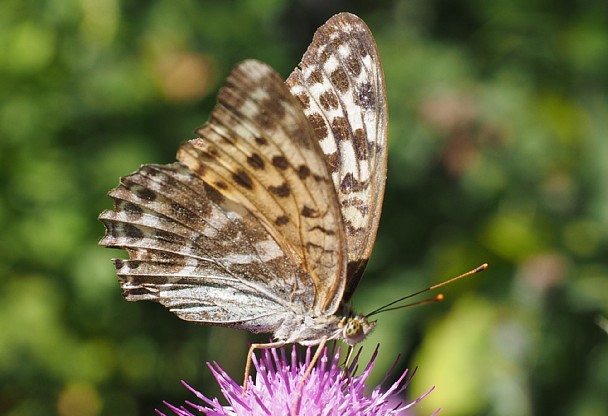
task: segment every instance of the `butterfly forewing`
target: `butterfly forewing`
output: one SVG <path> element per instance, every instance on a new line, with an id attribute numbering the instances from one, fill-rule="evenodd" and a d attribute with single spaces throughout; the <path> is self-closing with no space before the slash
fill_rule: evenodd
<path id="1" fill-rule="evenodd" d="M 333 313 L 337 309 L 345 283 L 345 248 L 341 216 L 336 195 L 325 163 L 312 130 L 300 107 L 277 74 L 265 64 L 255 61 L 245 61 L 232 72 L 220 94 L 209 123 L 197 130 L 200 138 L 184 144 L 178 153 L 178 159 L 223 195 L 246 208 L 263 222 L 287 255 L 307 271 L 313 281 L 316 294 L 314 310 L 318 314 Z M 293 291 L 314 290 L 306 285 L 310 282 L 300 282 Z"/>
<path id="2" fill-rule="evenodd" d="M 306 115 L 314 129 L 331 172 L 331 177 L 337 192 L 345 228 L 348 250 L 348 281 L 343 301 L 347 301 L 357 285 L 371 252 L 375 238 L 381 209 L 386 177 L 388 113 L 383 72 L 375 42 L 369 29 L 361 19 L 349 13 L 342 13 L 333 17 L 318 29 L 298 68 L 292 73 L 286 82 L 293 95 L 298 98 Z"/>

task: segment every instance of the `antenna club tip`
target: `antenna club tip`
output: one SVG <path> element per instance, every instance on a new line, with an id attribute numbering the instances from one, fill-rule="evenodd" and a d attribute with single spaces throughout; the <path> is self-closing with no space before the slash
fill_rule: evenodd
<path id="1" fill-rule="evenodd" d="M 435 298 L 436 301 L 442 301 L 446 298 L 445 297 L 442 293 L 438 294 Z"/>
<path id="2" fill-rule="evenodd" d="M 476 274 L 478 272 L 480 272 L 485 270 L 489 267 L 488 263 L 485 263 L 475 269 Z"/>

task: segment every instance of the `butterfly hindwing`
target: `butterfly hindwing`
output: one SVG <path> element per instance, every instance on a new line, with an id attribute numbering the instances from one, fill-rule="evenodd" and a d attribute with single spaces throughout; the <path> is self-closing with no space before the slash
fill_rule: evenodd
<path id="1" fill-rule="evenodd" d="M 291 296 L 297 303 L 313 305 L 314 297 L 311 293 L 292 294 L 292 288 L 299 279 L 305 278 L 255 217 L 242 207 L 225 198 L 181 164 L 175 163 L 170 165 L 146 165 L 134 173 L 121 179 L 120 185 L 109 193 L 115 203 L 115 209 L 106 211 L 99 216 L 106 226 L 106 234 L 100 243 L 105 246 L 127 249 L 130 260 L 114 260 L 124 296 L 129 300 L 151 300 L 159 302 L 183 319 L 246 329 L 256 332 L 272 332 L 281 324 Z"/>
<path id="2" fill-rule="evenodd" d="M 381 210 L 386 178 L 388 113 L 383 72 L 375 41 L 369 29 L 361 19 L 349 13 L 340 13 L 330 19 L 317 30 L 311 43 L 298 66 L 286 81 L 293 95 L 298 98 L 324 152 L 338 196 L 347 239 L 348 271 L 348 281 L 343 301 L 347 301 L 354 291 L 373 248 Z"/>

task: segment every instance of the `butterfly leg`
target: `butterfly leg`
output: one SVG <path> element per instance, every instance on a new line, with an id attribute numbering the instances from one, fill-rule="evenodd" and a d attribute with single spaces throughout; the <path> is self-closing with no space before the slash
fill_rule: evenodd
<path id="1" fill-rule="evenodd" d="M 355 365 L 354 364 L 349 364 L 351 360 L 352 358 L 353 360 L 354 349 L 355 347 L 349 345 L 347 355 L 343 364 L 343 374 L 349 384 L 351 379 L 351 374 L 354 374 L 355 370 L 356 369 L 350 367 Z"/>
<path id="2" fill-rule="evenodd" d="M 349 363 L 351 359 L 354 352 L 354 346 L 351 346 L 349 345 L 347 353 L 347 355 L 343 364 L 343 366 L 346 372 L 348 372 L 349 367 Z"/>
<path id="3" fill-rule="evenodd" d="M 311 373 L 319 358 L 322 353 L 328 339 L 325 335 L 319 343 L 316 351 L 309 365 L 300 382 L 298 392 L 294 406 L 292 414 L 297 415 L 299 410 L 302 394 L 303 389 L 306 380 Z"/>
<path id="4" fill-rule="evenodd" d="M 314 355 L 306 371 L 303 376 L 302 380 L 300 382 L 300 389 L 301 391 L 307 378 L 310 374 L 315 365 L 319 358 L 325 346 L 328 339 L 325 335 L 324 337 L 322 337 L 320 342 Z"/>
<path id="5" fill-rule="evenodd" d="M 251 368 L 253 352 L 257 349 L 266 349 L 284 346 L 286 342 L 280 341 L 275 342 L 259 344 L 251 344 L 248 354 L 247 359 L 245 370 L 242 395 L 244 397 L 247 389 Z"/>

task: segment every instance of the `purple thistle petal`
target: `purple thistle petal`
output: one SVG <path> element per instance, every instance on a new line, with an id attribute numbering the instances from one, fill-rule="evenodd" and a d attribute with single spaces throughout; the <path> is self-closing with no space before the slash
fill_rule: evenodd
<path id="1" fill-rule="evenodd" d="M 421 396 L 409 402 L 401 395 L 408 386 L 416 370 L 409 375 L 407 370 L 387 389 L 381 387 L 395 369 L 397 362 L 396 360 L 380 385 L 374 387 L 370 394 L 365 394 L 367 381 L 372 371 L 379 352 L 378 346 L 362 373 L 356 376 L 361 350 L 356 353 L 347 368 L 340 367 L 340 350 L 333 347 L 330 352 L 325 348 L 314 367 L 302 385 L 302 379 L 310 364 L 312 357 L 312 348 L 307 348 L 304 361 L 298 361 L 298 357 L 294 346 L 289 357 L 284 347 L 267 349 L 262 351 L 259 358 L 254 354 L 252 359 L 256 372 L 255 379 L 250 377 L 247 392 L 242 396 L 242 387 L 236 382 L 215 362 L 207 364 L 219 385 L 228 405 L 222 406 L 217 398 L 210 399 L 183 381 L 184 386 L 194 394 L 203 404 L 186 401 L 185 406 L 177 407 L 165 402 L 168 409 L 178 416 L 194 416 L 194 414 L 205 414 L 214 416 L 241 415 L 261 415 L 292 414 L 294 409 L 299 416 L 314 415 L 340 415 L 353 416 L 362 414 L 374 416 L 385 415 L 405 415 L 408 409 L 417 404 L 435 388 L 430 389 Z M 158 409 L 157 414 L 164 416 Z"/>

